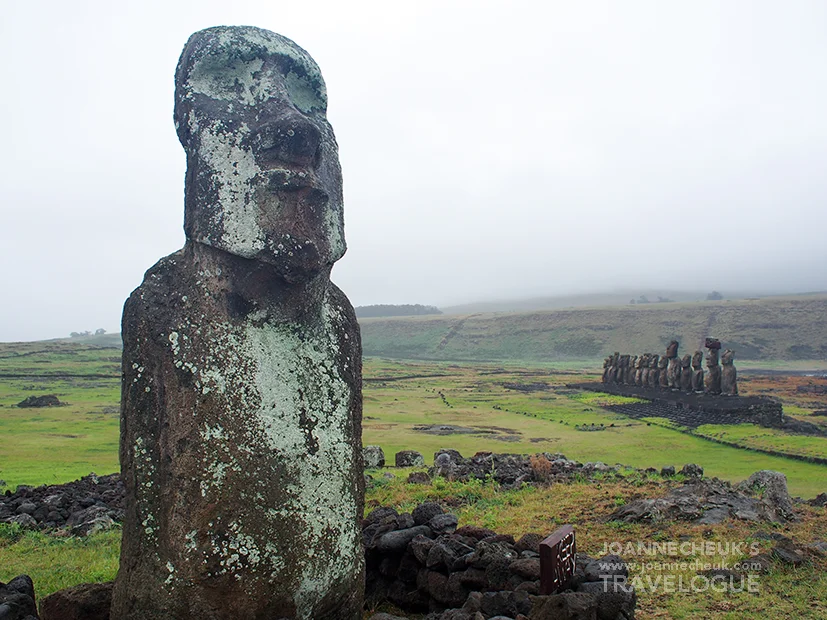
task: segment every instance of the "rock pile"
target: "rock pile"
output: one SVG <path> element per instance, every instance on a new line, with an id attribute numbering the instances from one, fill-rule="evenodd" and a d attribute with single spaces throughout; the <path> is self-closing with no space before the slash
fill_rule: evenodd
<path id="1" fill-rule="evenodd" d="M 61 406 L 65 404 L 60 401 L 56 395 L 42 395 L 40 396 L 31 396 L 18 403 L 16 407 L 25 408 L 41 408 L 46 407 Z"/>
<path id="2" fill-rule="evenodd" d="M 484 480 L 490 479 L 506 487 L 516 487 L 523 483 L 538 482 L 562 482 L 577 476 L 590 477 L 597 473 L 606 474 L 617 473 L 617 468 L 598 462 L 588 462 L 584 464 L 567 458 L 559 453 L 543 453 L 530 456 L 513 454 L 500 454 L 488 452 L 479 452 L 469 458 L 464 458 L 457 450 L 443 449 L 434 454 L 434 466 L 428 470 L 432 477 L 439 476 L 453 480 L 466 481 L 471 479 Z"/>
<path id="3" fill-rule="evenodd" d="M 115 521 L 123 521 L 124 487 L 118 473 L 99 477 L 92 473 L 76 481 L 67 484 L 36 487 L 20 486 L 14 494 L 8 491 L 6 495 L 0 497 L 0 522 L 17 523 L 24 527 L 45 529 L 64 528 L 74 535 L 82 536 L 111 527 Z"/>
<path id="4" fill-rule="evenodd" d="M 729 518 L 736 518 L 749 521 L 782 522 L 796 520 L 791 499 L 787 490 L 786 477 L 782 473 L 765 470 L 754 474 L 747 480 L 734 487 L 728 482 L 716 478 L 708 479 L 687 477 L 687 484 L 672 490 L 665 497 L 654 499 L 638 499 L 620 507 L 608 517 L 608 521 L 641 522 L 668 520 L 690 521 L 697 524 L 718 524 Z M 760 490 L 760 496 L 752 495 L 756 490 Z"/>
<path id="5" fill-rule="evenodd" d="M 628 568 L 618 556 L 607 556 L 597 560 L 581 553 L 577 553 L 577 567 L 571 589 L 558 595 L 540 596 L 540 570 L 539 545 L 545 536 L 535 533 L 526 534 L 516 541 L 513 537 L 475 526 L 457 527 L 457 516 L 445 512 L 437 503 L 425 502 L 409 513 L 400 514 L 392 508 L 382 507 L 373 510 L 363 521 L 363 537 L 366 553 L 366 599 L 377 601 L 388 600 L 404 610 L 414 613 L 431 612 L 429 620 L 466 620 L 496 618 L 515 618 L 520 614 L 540 619 L 547 618 L 591 617 L 616 619 L 633 618 L 636 599 L 634 589 L 625 584 Z"/>

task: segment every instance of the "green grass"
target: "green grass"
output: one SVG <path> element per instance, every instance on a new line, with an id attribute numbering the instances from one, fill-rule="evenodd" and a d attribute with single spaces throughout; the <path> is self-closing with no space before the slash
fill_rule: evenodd
<path id="1" fill-rule="evenodd" d="M 0 346 L 0 373 L 17 377 L 0 377 L 0 434 L 4 439 L 0 444 L 0 477 L 11 489 L 20 484 L 34 485 L 66 482 L 91 473 L 108 474 L 118 470 L 120 375 L 120 350 L 111 348 L 99 348 L 72 342 L 57 341 Z M 30 395 L 55 394 L 66 406 L 46 408 L 20 408 L 15 405 Z"/>
<path id="2" fill-rule="evenodd" d="M 784 471 L 792 494 L 810 497 L 827 490 L 827 467 L 723 446 L 669 427 L 626 418 L 600 407 L 628 399 L 593 393 L 572 393 L 564 384 L 582 380 L 577 361 L 557 364 L 458 364 L 446 362 L 410 363 L 368 357 L 364 367 L 364 444 L 381 444 L 391 462 L 398 449 L 417 449 L 429 460 L 438 448 L 456 448 L 467 456 L 481 450 L 523 453 L 560 452 L 576 460 L 621 463 L 640 468 L 699 463 L 707 474 L 738 482 L 761 468 Z M 94 471 L 102 475 L 117 470 L 119 350 L 77 342 L 0 345 L 0 373 L 25 375 L 0 378 L 0 474 L 10 485 L 66 482 Z M 613 509 L 637 496 L 653 497 L 666 492 L 667 486 L 658 478 L 630 471 L 623 481 L 577 481 L 548 488 L 529 486 L 507 491 L 490 482 L 461 483 L 437 480 L 430 485 L 407 485 L 403 481 L 409 470 L 392 470 L 397 476 L 387 481 L 381 474 L 367 492 L 367 508 L 391 504 L 404 511 L 423 501 L 435 500 L 459 516 L 461 524 L 476 524 L 517 536 L 530 531 L 549 533 L 564 522 L 576 525 L 579 549 L 597 555 L 604 543 L 662 539 L 739 540 L 753 536 L 757 526 L 734 521 L 713 529 L 682 524 L 618 525 L 602 521 Z M 39 598 L 76 583 L 111 580 L 117 570 L 120 530 L 97 534 L 84 539 L 52 536 L 0 525 L 0 582 L 25 572 L 34 578 Z M 814 606 L 827 590 L 827 573 L 822 560 L 796 570 L 778 566 L 762 582 L 762 595 L 667 595 L 660 592 L 639 594 L 639 618 L 818 617 Z M 755 426 L 701 427 L 700 432 L 743 442 L 814 451 L 822 450 L 821 443 Z M 777 530 L 806 542 L 824 536 L 827 526 L 826 511 L 802 506 L 803 520 Z M 46 409 L 21 409 L 13 406 L 29 395 L 54 393 L 69 406 Z M 476 428 L 478 434 L 438 436 L 413 430 L 420 424 L 448 424 Z M 580 432 L 577 425 L 604 424 L 604 431 Z M 788 409 L 792 414 L 807 415 L 808 410 Z"/>
<path id="3" fill-rule="evenodd" d="M 20 574 L 27 574 L 33 579 L 38 599 L 64 588 L 88 582 L 102 582 L 114 579 L 118 569 L 121 529 L 95 534 L 85 538 L 71 537 L 59 537 L 34 531 L 21 531 L 19 526 L 0 524 L 0 582 L 6 582 Z"/>
<path id="4" fill-rule="evenodd" d="M 418 449 L 430 463 L 434 452 L 442 448 L 455 448 L 468 457 L 480 450 L 519 453 L 560 452 L 579 461 L 601 461 L 611 464 L 620 463 L 641 468 L 696 463 L 703 466 L 707 475 L 737 482 L 762 469 L 780 470 L 787 475 L 791 493 L 807 498 L 827 490 L 827 466 L 792 460 L 721 445 L 666 427 L 628 418 L 600 408 L 597 404 L 605 395 L 571 396 L 555 392 L 572 377 L 550 369 L 518 369 L 493 366 L 454 366 L 380 361 L 384 376 L 390 366 L 397 366 L 399 375 L 436 374 L 436 370 L 447 375 L 382 382 L 366 382 L 364 400 L 363 442 L 382 446 L 390 463 L 395 452 L 404 449 Z M 492 435 L 429 435 L 413 430 L 418 424 L 510 429 L 499 434 L 517 436 L 520 441 L 508 442 L 494 439 Z M 547 390 L 526 393 L 506 388 L 504 384 L 544 384 L 548 386 Z M 576 425 L 605 424 L 606 430 L 595 432 L 580 432 Z M 364 376 L 373 377 L 373 360 L 367 360 Z M 793 447 L 804 437 L 786 435 Z"/>
<path id="5" fill-rule="evenodd" d="M 694 430 L 696 434 L 721 440 L 751 448 L 756 448 L 809 457 L 827 458 L 827 437 L 819 437 L 796 435 L 792 435 L 777 429 L 767 428 L 747 424 L 737 425 L 703 425 Z"/>

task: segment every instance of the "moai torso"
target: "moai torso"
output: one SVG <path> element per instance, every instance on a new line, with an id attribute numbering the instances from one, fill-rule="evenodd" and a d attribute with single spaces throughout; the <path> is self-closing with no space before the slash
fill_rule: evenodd
<path id="1" fill-rule="evenodd" d="M 638 359 L 636 374 L 636 386 L 645 387 L 648 385 L 648 354 L 641 354 Z"/>
<path id="2" fill-rule="evenodd" d="M 361 352 L 358 325 L 350 302 L 329 280 L 330 267 L 344 252 L 341 179 L 335 140 L 326 119 L 324 82 L 312 58 L 290 40 L 260 29 L 218 27 L 195 33 L 183 51 L 176 76 L 176 125 L 188 159 L 184 248 L 154 265 L 125 305 L 120 459 L 127 494 L 120 567 L 113 595 L 111 620 L 205 620 L 283 618 L 294 620 L 355 620 L 362 615 L 365 565 L 358 524 L 364 507 L 361 438 Z"/>
<path id="3" fill-rule="evenodd" d="M 625 383 L 628 385 L 635 385 L 635 380 L 636 366 L 637 356 L 627 356 L 627 360 L 626 375 Z"/>
<path id="4" fill-rule="evenodd" d="M 602 377 L 601 382 L 605 384 L 609 382 L 609 376 L 610 358 L 604 358 Z"/>
<path id="5" fill-rule="evenodd" d="M 659 387 L 663 389 L 667 389 L 669 385 L 668 374 L 668 368 L 670 360 L 665 356 L 661 356 L 659 363 Z"/>
<path id="6" fill-rule="evenodd" d="M 650 357 L 649 367 L 648 382 L 648 387 L 654 388 L 659 386 L 659 355 L 653 354 Z"/>
<path id="7" fill-rule="evenodd" d="M 722 394 L 732 396 L 738 395 L 737 378 L 737 372 L 734 363 L 734 352 L 728 348 L 721 356 L 722 369 L 721 372 L 721 390 Z"/>
<path id="8" fill-rule="evenodd" d="M 708 349 L 706 357 L 706 364 L 707 368 L 704 380 L 704 390 L 706 393 L 716 395 L 721 393 L 721 368 L 719 364 L 719 353 L 717 349 Z"/>
<path id="9" fill-rule="evenodd" d="M 669 388 L 675 390 L 679 388 L 680 372 L 680 359 L 678 356 L 678 351 L 679 343 L 673 340 L 667 348 L 667 357 L 668 361 L 667 372 L 667 384 Z"/>
<path id="10" fill-rule="evenodd" d="M 686 392 L 692 391 L 692 370 L 691 366 L 692 358 L 691 354 L 685 354 L 681 360 L 681 370 L 679 380 L 681 390 Z"/>
<path id="11" fill-rule="evenodd" d="M 703 355 L 701 351 L 697 351 L 693 354 L 692 361 L 692 366 L 693 370 L 692 377 L 692 390 L 695 392 L 704 392 L 704 373 L 702 365 L 703 361 Z"/>

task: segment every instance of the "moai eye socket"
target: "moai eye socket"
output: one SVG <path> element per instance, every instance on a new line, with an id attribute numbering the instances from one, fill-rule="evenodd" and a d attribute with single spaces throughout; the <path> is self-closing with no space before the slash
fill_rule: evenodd
<path id="1" fill-rule="evenodd" d="M 263 164 L 273 164 L 284 163 L 307 167 L 316 166 L 322 137 L 319 129 L 312 123 L 307 120 L 296 115 L 266 124 L 259 129 L 253 140 L 253 146 L 257 159 Z"/>

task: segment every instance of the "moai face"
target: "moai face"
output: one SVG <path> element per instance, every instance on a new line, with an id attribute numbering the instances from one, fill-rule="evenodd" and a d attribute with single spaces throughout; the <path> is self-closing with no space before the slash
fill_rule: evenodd
<path id="1" fill-rule="evenodd" d="M 697 351 L 693 354 L 692 361 L 692 365 L 695 370 L 700 369 L 702 365 L 703 358 L 703 354 L 701 351 Z"/>
<path id="2" fill-rule="evenodd" d="M 690 368 L 692 361 L 692 356 L 689 354 L 685 354 L 681 360 L 681 367 L 686 369 Z"/>
<path id="3" fill-rule="evenodd" d="M 711 367 L 718 366 L 719 362 L 719 351 L 716 349 L 708 349 L 705 360 L 706 360 L 706 366 Z"/>
<path id="4" fill-rule="evenodd" d="M 664 356 L 660 358 L 658 366 L 661 369 L 666 369 L 669 363 L 669 359 L 665 356 Z"/>
<path id="5" fill-rule="evenodd" d="M 274 33 L 254 28 L 217 27 L 196 33 L 188 41 L 176 71 L 175 120 L 179 138 L 187 153 L 185 229 L 188 239 L 246 258 L 270 263 L 288 282 L 306 280 L 330 266 L 344 254 L 342 181 L 335 137 L 326 117 L 327 93 L 319 68 L 310 56 L 293 42 Z"/>
<path id="6" fill-rule="evenodd" d="M 667 358 L 671 359 L 677 357 L 679 345 L 678 341 L 672 340 L 667 348 L 666 353 Z"/>
<path id="7" fill-rule="evenodd" d="M 658 368 L 659 356 L 655 354 L 651 354 L 650 357 L 649 367 L 652 368 Z"/>
<path id="8" fill-rule="evenodd" d="M 734 361 L 734 351 L 728 349 L 724 351 L 721 357 L 721 363 L 724 365 L 732 365 Z"/>

